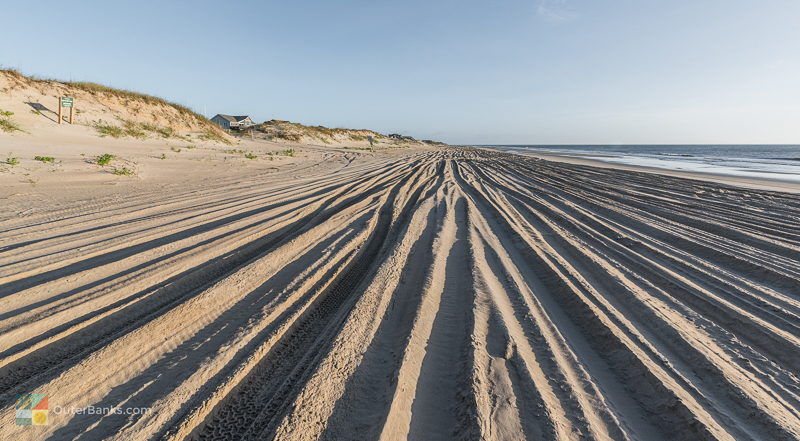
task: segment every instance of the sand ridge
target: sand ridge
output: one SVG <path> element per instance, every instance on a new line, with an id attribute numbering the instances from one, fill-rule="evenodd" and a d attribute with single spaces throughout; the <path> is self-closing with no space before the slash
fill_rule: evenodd
<path id="1" fill-rule="evenodd" d="M 2 424 L 0 434 L 8 439 L 279 439 L 283 440 L 342 439 L 440 439 L 791 440 L 800 438 L 800 226 L 800 197 L 792 194 L 739 188 L 660 175 L 568 164 L 470 148 L 441 148 L 361 154 L 323 150 L 268 171 L 251 168 L 181 185 L 122 186 L 88 199 L 67 192 L 53 207 L 26 209 L 20 197 L 7 199 L 24 217 L 5 212 L 0 220 L 0 400 L 4 422 L 12 418 L 17 393 L 49 393 L 51 405 L 151 407 L 148 415 L 51 415 L 50 426 L 34 428 Z"/>

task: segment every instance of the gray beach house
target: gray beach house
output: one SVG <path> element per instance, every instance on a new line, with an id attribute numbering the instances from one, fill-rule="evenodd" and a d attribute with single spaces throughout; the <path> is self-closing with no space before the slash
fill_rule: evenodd
<path id="1" fill-rule="evenodd" d="M 217 114 L 210 120 L 216 124 L 223 129 L 227 130 L 234 129 L 241 129 L 249 127 L 255 124 L 249 116 L 234 116 L 221 114 Z"/>

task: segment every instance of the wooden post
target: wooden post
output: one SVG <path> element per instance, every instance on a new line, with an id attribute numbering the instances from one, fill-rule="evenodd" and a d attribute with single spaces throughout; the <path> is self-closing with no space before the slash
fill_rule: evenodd
<path id="1" fill-rule="evenodd" d="M 73 101 L 73 106 L 70 107 L 69 123 L 72 125 L 73 123 L 73 115 L 74 103 Z"/>
<path id="2" fill-rule="evenodd" d="M 58 97 L 58 124 L 62 124 L 62 112 L 61 101 L 61 97 Z"/>

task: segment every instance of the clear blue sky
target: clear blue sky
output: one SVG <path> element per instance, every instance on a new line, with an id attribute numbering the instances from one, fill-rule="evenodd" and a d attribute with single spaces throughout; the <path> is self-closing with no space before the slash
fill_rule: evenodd
<path id="1" fill-rule="evenodd" d="M 251 114 L 256 120 L 285 119 L 311 124 L 372 129 L 458 143 L 800 143 L 800 1 L 794 0 L 594 0 L 504 0 L 492 2 L 469 0 L 378 0 L 215 2 L 202 1 L 4 1 L 0 65 L 38 76 L 93 81 L 161 96 L 207 113 Z"/>

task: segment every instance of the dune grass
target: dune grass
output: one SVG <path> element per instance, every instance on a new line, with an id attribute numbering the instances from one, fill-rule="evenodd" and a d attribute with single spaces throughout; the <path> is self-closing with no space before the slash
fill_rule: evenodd
<path id="1" fill-rule="evenodd" d="M 18 124 L 9 118 L 0 118 L 0 128 L 5 132 L 9 132 L 9 133 L 17 131 L 23 131 Z"/>
<path id="2" fill-rule="evenodd" d="M 125 136 L 122 128 L 118 126 L 112 124 L 106 123 L 101 120 L 94 123 L 93 127 L 97 130 L 101 137 L 110 136 L 114 138 L 119 138 Z"/>
<path id="3" fill-rule="evenodd" d="M 183 137 L 171 128 L 145 122 L 137 122 L 129 120 L 121 120 L 122 126 L 99 120 L 92 125 L 101 137 L 110 136 L 114 138 L 132 137 L 139 139 L 146 139 L 150 134 L 164 138 L 177 138 L 182 139 Z"/>
<path id="4" fill-rule="evenodd" d="M 310 126 L 283 120 L 270 120 L 255 126 L 254 128 L 270 137 L 292 142 L 299 142 L 304 138 L 308 138 L 315 139 L 327 144 L 332 142 L 348 140 L 351 141 L 365 141 L 371 136 L 376 143 L 388 140 L 387 136 L 370 130 L 337 128 L 330 128 L 322 126 Z"/>
<path id="5" fill-rule="evenodd" d="M 127 168 L 127 167 L 124 167 L 120 168 L 115 168 L 112 173 L 115 175 L 120 176 L 134 176 L 135 172 L 132 170 Z"/>
<path id="6" fill-rule="evenodd" d="M 135 122 L 127 120 L 123 120 L 123 135 L 139 139 L 146 139 L 147 135 L 143 126 Z"/>
<path id="7" fill-rule="evenodd" d="M 21 81 L 28 81 L 36 83 L 58 83 L 70 86 L 76 89 L 87 92 L 93 95 L 102 94 L 128 100 L 136 100 L 147 104 L 168 106 L 177 110 L 179 114 L 191 117 L 203 124 L 209 125 L 213 124 L 206 117 L 195 112 L 187 107 L 167 100 L 162 98 L 138 92 L 122 89 L 118 89 L 92 82 L 80 81 L 62 81 L 54 79 L 47 79 L 24 75 L 14 69 L 0 69 L 0 72 L 12 76 Z"/>
<path id="8" fill-rule="evenodd" d="M 160 126 L 155 124 L 149 123 L 138 123 L 138 127 L 145 131 L 153 133 L 162 137 L 162 138 L 166 138 L 181 137 L 173 128 L 164 126 Z"/>
<path id="9" fill-rule="evenodd" d="M 179 115 L 197 126 L 205 127 L 204 135 L 210 140 L 227 144 L 231 143 L 209 119 L 185 106 L 159 97 L 129 90 L 119 89 L 92 82 L 80 81 L 63 81 L 52 79 L 41 78 L 25 75 L 14 69 L 0 69 L 0 73 L 12 77 L 18 84 L 27 85 L 38 83 L 61 85 L 96 96 L 114 97 L 122 100 L 133 101 L 149 105 L 170 107 L 176 110 Z M 166 138 L 178 136 L 172 128 L 156 126 L 151 130 L 139 127 L 143 131 L 157 133 Z M 133 135 L 123 135 L 113 129 L 106 136 L 120 135 L 114 137 Z M 80 114 L 80 110 L 76 108 L 76 112 Z"/>
<path id="10" fill-rule="evenodd" d="M 108 165 L 115 157 L 115 155 L 108 154 L 104 154 L 99 156 L 96 158 L 96 164 L 102 166 Z"/>
<path id="11" fill-rule="evenodd" d="M 8 157 L 5 162 L 5 164 L 9 165 L 14 166 L 19 164 L 19 158 L 15 157 Z"/>
<path id="12" fill-rule="evenodd" d="M 17 131 L 22 131 L 18 124 L 10 118 L 14 115 L 14 112 L 2 110 L 0 110 L 0 130 L 11 133 Z"/>
<path id="13" fill-rule="evenodd" d="M 44 163 L 52 163 L 56 160 L 55 159 L 54 157 L 44 156 L 38 156 L 38 155 L 33 158 L 33 159 Z"/>
<path id="14" fill-rule="evenodd" d="M 214 129 L 208 129 L 198 136 L 201 140 L 218 142 L 223 144 L 230 145 L 232 144 L 231 141 L 226 138 L 221 134 Z"/>

